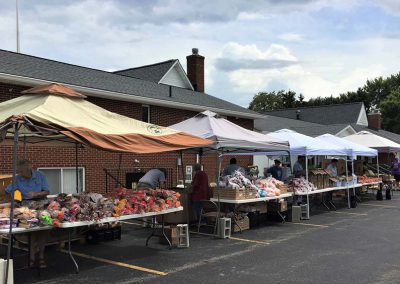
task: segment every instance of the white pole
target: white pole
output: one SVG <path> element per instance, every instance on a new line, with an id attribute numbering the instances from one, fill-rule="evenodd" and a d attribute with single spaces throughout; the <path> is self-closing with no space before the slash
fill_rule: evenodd
<path id="1" fill-rule="evenodd" d="M 379 155 L 379 152 L 377 156 L 376 155 L 377 159 L 377 172 L 379 178 L 379 157 L 378 159 Z"/>
<path id="2" fill-rule="evenodd" d="M 348 199 L 348 206 L 349 210 L 351 208 L 350 203 L 350 195 L 348 176 L 348 169 L 347 164 L 348 160 L 347 159 L 348 157 L 346 156 L 345 162 L 346 178 L 347 195 Z"/>
<path id="3" fill-rule="evenodd" d="M 16 0 L 16 41 L 17 53 L 20 53 L 20 49 L 19 32 L 19 9 L 18 4 L 19 0 Z"/>
<path id="4" fill-rule="evenodd" d="M 307 186 L 307 197 L 306 195 L 307 199 L 307 219 L 310 219 L 310 208 L 309 199 L 309 195 L 308 184 Z M 308 183 L 308 157 L 307 155 L 305 156 L 306 162 L 305 160 L 306 170 L 306 179 Z"/>

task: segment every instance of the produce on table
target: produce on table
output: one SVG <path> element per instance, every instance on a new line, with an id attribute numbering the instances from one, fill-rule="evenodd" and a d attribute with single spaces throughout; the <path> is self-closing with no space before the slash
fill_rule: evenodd
<path id="1" fill-rule="evenodd" d="M 264 179 L 260 179 L 256 181 L 256 186 L 258 190 L 258 193 L 260 197 L 267 197 L 280 196 L 281 192 L 278 186 L 284 184 L 283 182 L 271 177 Z"/>
<path id="2" fill-rule="evenodd" d="M 372 183 L 381 182 L 382 180 L 382 178 L 374 177 L 368 177 L 364 175 L 362 176 L 358 176 L 358 183 L 364 184 L 368 183 Z"/>
<path id="3" fill-rule="evenodd" d="M 180 194 L 171 190 L 154 189 L 135 191 L 123 188 L 117 188 L 111 193 L 109 199 L 97 193 L 83 193 L 76 195 L 59 194 L 53 201 L 35 201 L 23 202 L 20 207 L 14 209 L 16 221 L 20 227 L 30 227 L 39 225 L 39 224 L 59 226 L 59 223 L 81 221 L 96 221 L 108 217 L 117 217 L 123 215 L 140 214 L 150 212 L 159 212 L 164 210 L 181 206 L 179 200 Z M 4 219 L 0 224 L 9 227 L 10 206 L 4 206 L 0 208 L 0 220 Z"/>
<path id="4" fill-rule="evenodd" d="M 301 178 L 294 178 L 289 182 L 289 186 L 288 188 L 290 192 L 300 193 L 304 193 L 313 191 L 317 189 L 312 183 L 307 181 L 304 177 L 299 177 Z"/>
<path id="5" fill-rule="evenodd" d="M 227 176 L 227 183 L 228 187 L 235 189 L 243 188 L 244 187 L 256 189 L 255 187 L 250 180 L 243 175 L 240 171 L 235 171 L 233 175 L 229 176 Z"/>

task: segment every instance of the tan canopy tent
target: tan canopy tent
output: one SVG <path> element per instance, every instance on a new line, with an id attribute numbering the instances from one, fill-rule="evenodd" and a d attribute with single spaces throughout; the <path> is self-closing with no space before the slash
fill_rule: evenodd
<path id="1" fill-rule="evenodd" d="M 73 145 L 77 143 L 109 151 L 137 153 L 139 154 L 183 150 L 212 144 L 212 141 L 204 139 L 179 131 L 174 130 L 170 128 L 157 126 L 120 115 L 106 110 L 84 99 L 85 96 L 59 84 L 51 84 L 33 88 L 23 92 L 24 95 L 0 104 L 0 139 L 11 142 L 14 135 L 16 122 L 18 121 L 20 141 L 33 144 L 60 145 L 67 146 L 69 141 Z"/>

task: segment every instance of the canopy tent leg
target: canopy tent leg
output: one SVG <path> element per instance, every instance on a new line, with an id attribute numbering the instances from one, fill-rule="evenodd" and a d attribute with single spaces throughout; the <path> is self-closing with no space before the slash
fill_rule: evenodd
<path id="1" fill-rule="evenodd" d="M 377 156 L 376 155 L 377 159 L 377 170 L 378 178 L 380 174 L 379 173 L 379 152 Z"/>
<path id="2" fill-rule="evenodd" d="M 348 179 L 348 170 L 347 163 L 348 161 L 346 156 L 346 158 L 345 162 L 346 160 L 345 166 L 346 164 L 345 168 L 346 172 L 346 183 L 348 202 L 348 206 L 349 210 L 351 208 L 350 199 L 350 190 L 348 182 L 349 182 Z"/>
<path id="3" fill-rule="evenodd" d="M 306 197 L 307 201 L 307 219 L 310 219 L 310 209 L 309 194 L 308 185 L 307 188 L 307 193 Z M 305 159 L 306 176 L 306 181 L 309 182 L 308 171 L 308 157 L 306 154 Z"/>
<path id="4" fill-rule="evenodd" d="M 218 170 L 217 181 L 217 190 L 218 206 L 216 222 L 216 226 L 219 227 L 219 219 L 221 215 L 221 211 L 220 194 L 220 183 L 219 181 L 221 173 L 222 161 L 223 157 L 222 155 L 218 155 L 217 158 Z M 218 228 L 216 233 L 218 234 Z"/>
<path id="5" fill-rule="evenodd" d="M 185 181 L 185 177 L 184 162 L 183 157 L 184 159 L 183 152 L 184 151 L 180 151 L 181 166 L 181 170 L 183 185 L 183 190 L 186 194 L 186 205 L 185 203 L 186 209 L 186 222 L 189 229 L 190 220 L 189 207 L 189 193 L 186 188 Z"/>
<path id="6" fill-rule="evenodd" d="M 76 143 L 75 146 L 75 164 L 76 180 L 76 193 L 79 194 L 79 180 L 78 182 L 79 176 L 78 159 L 78 143 Z"/>
<path id="7" fill-rule="evenodd" d="M 7 260 L 6 267 L 5 278 L 3 283 L 7 284 L 8 283 L 8 279 L 10 262 L 12 247 L 12 226 L 14 218 L 14 209 L 15 203 L 14 198 L 14 194 L 16 182 L 16 171 L 17 157 L 17 153 L 19 134 L 19 124 L 15 122 L 14 127 L 13 156 L 12 165 L 13 169 L 12 180 L 11 201 L 10 220 L 10 225 L 8 237 L 9 240 L 7 248 Z"/>
<path id="8" fill-rule="evenodd" d="M 353 195 L 356 200 L 356 190 L 353 182 Z M 354 160 L 352 160 L 352 174 L 356 174 L 354 172 Z"/>

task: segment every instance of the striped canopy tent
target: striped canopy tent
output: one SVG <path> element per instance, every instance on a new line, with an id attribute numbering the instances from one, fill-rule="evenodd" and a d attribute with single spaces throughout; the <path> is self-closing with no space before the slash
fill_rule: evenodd
<path id="1" fill-rule="evenodd" d="M 125 152 L 141 154 L 182 150 L 210 145 L 212 141 L 200 138 L 184 132 L 143 122 L 108 111 L 86 100 L 85 96 L 59 84 L 52 84 L 37 87 L 24 91 L 22 96 L 0 103 L 0 140 L 7 144 L 12 144 L 14 135 L 18 127 L 19 142 L 50 146 L 64 146 L 80 144 L 108 151 L 119 152 Z"/>

